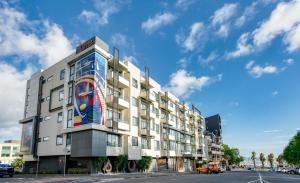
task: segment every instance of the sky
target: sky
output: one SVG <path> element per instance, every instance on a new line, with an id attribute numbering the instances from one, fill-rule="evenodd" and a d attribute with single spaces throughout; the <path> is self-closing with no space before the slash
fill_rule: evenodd
<path id="1" fill-rule="evenodd" d="M 111 49 L 115 45 L 120 51 L 121 57 L 129 60 L 142 69 L 146 66 L 150 68 L 150 76 L 161 84 L 165 90 L 170 91 L 189 105 L 193 104 L 199 107 L 204 116 L 209 116 L 217 113 L 221 115 L 223 130 L 223 142 L 233 147 L 239 148 L 243 156 L 249 157 L 251 151 L 279 154 L 300 127 L 300 59 L 300 0 L 291 0 L 287 1 L 271 0 L 234 1 L 206 0 L 143 1 L 131 0 L 89 0 L 67 1 L 50 0 L 46 1 L 33 0 L 29 1 L 15 0 L 9 0 L 0 2 L 0 109 L 1 113 L 0 118 L 0 140 L 15 139 L 20 139 L 21 127 L 18 122 L 23 116 L 26 80 L 35 72 L 40 69 L 46 68 L 72 53 L 78 44 L 96 35 L 109 44 Z"/>

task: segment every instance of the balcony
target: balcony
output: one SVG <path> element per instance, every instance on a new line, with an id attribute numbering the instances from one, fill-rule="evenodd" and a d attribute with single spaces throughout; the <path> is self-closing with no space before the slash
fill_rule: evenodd
<path id="1" fill-rule="evenodd" d="M 160 119 L 161 123 L 167 123 L 167 119 L 166 118 L 162 118 Z"/>
<path id="2" fill-rule="evenodd" d="M 106 155 L 109 156 L 118 156 L 124 154 L 123 148 L 121 147 L 115 147 L 107 146 L 106 151 Z"/>
<path id="3" fill-rule="evenodd" d="M 141 109 L 140 112 L 140 116 L 146 118 L 147 116 L 147 110 L 145 109 Z"/>
<path id="4" fill-rule="evenodd" d="M 147 136 L 148 134 L 148 130 L 145 128 L 140 130 L 141 135 L 143 135 Z"/>
<path id="5" fill-rule="evenodd" d="M 128 71 L 128 67 L 126 63 L 127 62 L 121 61 L 120 60 L 118 66 L 117 64 L 117 69 L 120 71 Z M 109 59 L 108 62 L 109 65 L 113 67 L 114 63 L 113 65 L 113 59 Z"/>
<path id="6" fill-rule="evenodd" d="M 129 81 L 121 75 L 119 75 L 118 82 L 117 81 L 118 85 L 116 85 L 120 88 L 124 88 L 129 87 Z M 113 85 L 113 80 L 117 78 L 114 78 L 114 73 L 112 71 L 108 71 L 107 74 L 107 80 L 109 84 Z"/>
<path id="7" fill-rule="evenodd" d="M 108 95 L 106 98 L 106 102 L 108 106 L 113 107 L 114 107 L 114 100 L 116 101 L 117 105 L 117 109 L 121 110 L 126 109 L 130 108 L 129 107 L 129 102 L 127 101 L 122 97 L 117 97 L 112 95 Z"/>
<path id="8" fill-rule="evenodd" d="M 106 127 L 111 128 L 115 128 L 119 130 L 128 131 L 129 131 L 129 124 L 124 121 L 120 119 L 119 119 L 115 121 L 112 120 L 114 119 L 107 119 L 106 122 Z"/>
<path id="9" fill-rule="evenodd" d="M 146 88 L 150 88 L 148 89 L 153 88 L 154 88 L 154 86 L 153 82 L 149 77 L 149 80 L 148 80 L 144 77 L 142 76 L 140 80 L 141 85 Z"/>
<path id="10" fill-rule="evenodd" d="M 185 139 L 185 143 L 191 144 L 189 143 L 191 143 L 190 139 Z"/>
<path id="11" fill-rule="evenodd" d="M 163 138 L 165 139 L 174 140 L 175 142 L 176 138 L 176 137 L 172 135 L 168 134 L 170 135 L 166 134 L 163 134 Z"/>
<path id="12" fill-rule="evenodd" d="M 140 96 L 146 100 L 153 102 L 157 99 L 155 97 L 152 93 L 151 95 L 151 91 L 142 90 L 140 94 Z"/>
<path id="13" fill-rule="evenodd" d="M 153 151 L 150 149 L 141 149 L 141 156 L 153 156 Z"/>

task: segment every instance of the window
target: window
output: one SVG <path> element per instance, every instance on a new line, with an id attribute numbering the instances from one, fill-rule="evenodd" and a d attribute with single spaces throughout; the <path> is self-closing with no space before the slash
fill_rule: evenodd
<path id="1" fill-rule="evenodd" d="M 73 112 L 73 110 L 71 109 L 69 109 L 67 115 L 67 126 L 68 128 L 72 127 Z"/>
<path id="2" fill-rule="evenodd" d="M 138 99 L 134 97 L 132 97 L 132 106 L 137 107 L 138 107 Z"/>
<path id="3" fill-rule="evenodd" d="M 122 118 L 121 112 L 116 110 L 110 109 L 112 108 L 107 108 L 106 117 L 108 119 L 112 119 L 114 117 L 115 120 L 121 120 Z"/>
<path id="4" fill-rule="evenodd" d="M 155 151 L 159 151 L 160 149 L 160 141 L 155 140 Z"/>
<path id="5" fill-rule="evenodd" d="M 60 123 L 63 121 L 63 113 L 61 112 L 58 113 L 57 122 Z"/>
<path id="6" fill-rule="evenodd" d="M 45 142 L 49 141 L 49 137 L 43 137 L 43 142 Z"/>
<path id="7" fill-rule="evenodd" d="M 65 76 L 65 69 L 64 69 L 60 71 L 60 80 L 64 80 Z"/>
<path id="8" fill-rule="evenodd" d="M 141 120 L 141 129 L 149 129 L 149 124 L 146 120 L 142 119 Z"/>
<path id="9" fill-rule="evenodd" d="M 17 154 L 19 151 L 19 147 L 18 146 L 14 146 L 13 149 L 12 153 L 12 157 L 15 157 L 19 155 Z"/>
<path id="10" fill-rule="evenodd" d="M 62 90 L 60 91 L 59 92 L 59 101 L 62 101 L 64 98 L 64 91 Z"/>
<path id="11" fill-rule="evenodd" d="M 11 146 L 2 146 L 1 157 L 10 157 L 11 150 Z"/>
<path id="12" fill-rule="evenodd" d="M 141 148 L 144 149 L 151 149 L 151 140 L 143 137 L 141 139 Z"/>
<path id="13" fill-rule="evenodd" d="M 159 134 L 160 129 L 160 125 L 158 124 L 156 124 L 156 133 Z"/>
<path id="14" fill-rule="evenodd" d="M 72 104 L 73 102 L 73 84 L 71 84 L 70 86 L 69 84 L 68 95 L 68 104 Z"/>
<path id="15" fill-rule="evenodd" d="M 170 147 L 169 145 L 170 149 L 168 150 L 172 151 L 175 151 L 176 147 L 176 145 L 175 141 L 170 141 Z"/>
<path id="16" fill-rule="evenodd" d="M 50 116 L 46 116 L 45 118 L 44 116 L 44 121 L 50 120 L 52 118 Z"/>
<path id="17" fill-rule="evenodd" d="M 138 118 L 134 116 L 132 116 L 132 126 L 138 126 Z"/>
<path id="18" fill-rule="evenodd" d="M 111 134 L 107 134 L 107 146 L 116 147 L 121 147 L 121 139 L 119 135 Z"/>
<path id="19" fill-rule="evenodd" d="M 133 87 L 138 88 L 138 81 L 134 78 L 132 78 L 132 85 Z"/>
<path id="20" fill-rule="evenodd" d="M 72 141 L 71 134 L 69 132 L 67 135 L 66 142 L 66 146 L 72 145 L 71 144 L 71 139 Z"/>
<path id="21" fill-rule="evenodd" d="M 132 137 L 132 146 L 138 146 L 138 137 Z"/>
<path id="22" fill-rule="evenodd" d="M 49 76 L 47 79 L 47 82 L 51 81 L 52 79 L 53 81 L 53 76 Z"/>
<path id="23" fill-rule="evenodd" d="M 56 140 L 56 145 L 62 145 L 63 143 L 63 135 L 57 135 Z"/>
<path id="24" fill-rule="evenodd" d="M 75 70 L 75 65 L 71 65 L 73 66 L 70 66 L 70 73 L 69 78 L 70 82 L 72 80 L 74 80 Z"/>

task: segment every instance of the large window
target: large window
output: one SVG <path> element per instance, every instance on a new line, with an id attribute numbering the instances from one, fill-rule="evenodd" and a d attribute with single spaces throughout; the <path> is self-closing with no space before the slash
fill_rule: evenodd
<path id="1" fill-rule="evenodd" d="M 1 157 L 10 157 L 11 150 L 11 146 L 2 146 Z"/>
<path id="2" fill-rule="evenodd" d="M 133 135 L 132 140 L 132 146 L 138 146 L 138 137 L 134 137 Z"/>
<path id="3" fill-rule="evenodd" d="M 106 117 L 108 119 L 112 119 L 114 115 L 114 120 L 121 120 L 122 118 L 121 112 L 116 110 L 110 109 L 112 108 L 107 108 Z"/>
<path id="4" fill-rule="evenodd" d="M 62 145 L 63 143 L 63 135 L 57 135 L 56 140 L 56 145 Z"/>
<path id="5" fill-rule="evenodd" d="M 72 80 L 74 80 L 75 72 L 75 65 L 71 65 L 73 66 L 70 66 L 70 73 L 69 78 L 70 82 Z"/>
<path id="6" fill-rule="evenodd" d="M 138 88 L 138 81 L 134 78 L 132 78 L 132 85 L 133 87 Z"/>
<path id="7" fill-rule="evenodd" d="M 71 144 L 72 138 L 71 137 L 71 133 L 68 133 L 67 135 L 66 142 L 66 146 L 72 145 Z"/>
<path id="8" fill-rule="evenodd" d="M 72 127 L 73 123 L 72 125 L 73 114 L 73 110 L 71 109 L 68 110 L 67 119 L 67 126 L 68 128 Z"/>
<path id="9" fill-rule="evenodd" d="M 160 130 L 160 125 L 158 124 L 156 124 L 156 133 L 159 134 Z"/>
<path id="10" fill-rule="evenodd" d="M 138 118 L 134 116 L 132 116 L 132 126 L 138 126 Z"/>
<path id="11" fill-rule="evenodd" d="M 141 148 L 144 149 L 151 149 L 151 139 L 149 139 L 142 137 L 141 140 Z"/>
<path id="12" fill-rule="evenodd" d="M 138 99 L 134 97 L 132 97 L 132 106 L 137 107 L 138 107 Z"/>
<path id="13" fill-rule="evenodd" d="M 169 144 L 170 149 L 168 150 L 172 151 L 175 151 L 176 147 L 176 145 L 175 141 L 170 141 L 170 146 Z"/>
<path id="14" fill-rule="evenodd" d="M 59 112 L 57 118 L 57 122 L 60 123 L 63 121 L 63 112 Z"/>
<path id="15" fill-rule="evenodd" d="M 62 90 L 60 91 L 59 92 L 59 101 L 62 101 L 64 98 L 64 91 Z"/>
<path id="16" fill-rule="evenodd" d="M 142 119 L 141 120 L 141 129 L 149 129 L 149 124 L 146 120 Z"/>
<path id="17" fill-rule="evenodd" d="M 14 146 L 12 152 L 12 157 L 14 157 L 18 156 L 18 154 L 19 150 L 20 150 L 18 146 Z"/>
<path id="18" fill-rule="evenodd" d="M 160 149 L 160 141 L 155 140 L 155 151 L 159 151 Z"/>
<path id="19" fill-rule="evenodd" d="M 60 80 L 64 80 L 65 76 L 65 69 L 64 69 L 60 71 Z"/>
<path id="20" fill-rule="evenodd" d="M 70 84 L 68 90 L 68 104 L 72 104 L 73 102 L 73 84 Z"/>
<path id="21" fill-rule="evenodd" d="M 121 139 L 119 135 L 111 134 L 107 134 L 107 146 L 116 147 L 121 147 Z"/>

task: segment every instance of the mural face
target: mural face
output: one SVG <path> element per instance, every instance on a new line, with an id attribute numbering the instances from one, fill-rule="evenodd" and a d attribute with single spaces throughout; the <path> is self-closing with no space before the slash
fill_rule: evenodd
<path id="1" fill-rule="evenodd" d="M 76 77 L 75 90 L 74 113 L 74 126 L 79 126 L 84 124 L 95 123 L 99 124 L 104 125 L 105 109 L 105 97 L 106 77 L 105 79 L 106 74 L 106 70 L 107 60 L 98 53 L 93 53 L 80 60 L 76 64 Z"/>

